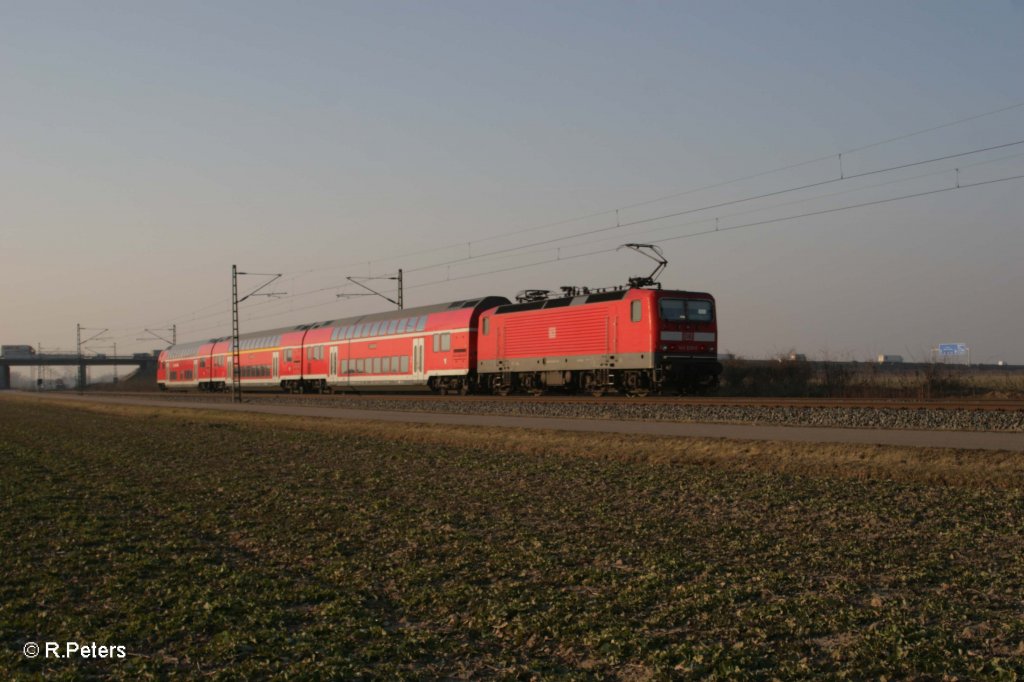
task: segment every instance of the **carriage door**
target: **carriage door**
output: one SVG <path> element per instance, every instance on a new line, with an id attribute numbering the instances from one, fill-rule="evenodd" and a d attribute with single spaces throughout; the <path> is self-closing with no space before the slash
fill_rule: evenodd
<path id="1" fill-rule="evenodd" d="M 334 378 L 337 374 L 337 346 L 330 347 L 329 370 L 329 378 Z"/>
<path id="2" fill-rule="evenodd" d="M 413 378 L 417 380 L 421 380 L 425 377 L 424 360 L 424 339 L 421 337 L 413 339 Z"/>
<path id="3" fill-rule="evenodd" d="M 272 377 L 275 381 L 279 379 L 279 352 L 274 351 L 272 358 Z"/>
<path id="4" fill-rule="evenodd" d="M 195 380 L 196 384 L 199 384 L 198 359 L 193 359 L 193 369 L 192 376 Z"/>

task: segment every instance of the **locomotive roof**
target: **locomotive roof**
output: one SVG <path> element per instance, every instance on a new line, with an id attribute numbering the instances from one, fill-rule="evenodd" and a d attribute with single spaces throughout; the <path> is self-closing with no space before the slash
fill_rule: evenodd
<path id="1" fill-rule="evenodd" d="M 454 310 L 467 309 L 483 310 L 510 303 L 507 298 L 498 296 L 486 296 L 484 297 L 396 310 L 291 326 L 245 333 L 239 335 L 239 340 L 278 336 L 285 333 L 328 327 L 349 325 L 366 322 L 406 318 Z M 197 351 L 200 346 L 207 343 L 215 343 L 228 340 L 232 337 L 219 337 L 172 346 L 169 350 L 179 351 Z"/>
<path id="2" fill-rule="evenodd" d="M 661 293 L 703 296 L 711 296 L 705 292 L 697 292 L 677 290 L 649 289 L 638 287 L 622 287 L 609 291 L 601 291 L 591 292 L 570 296 L 562 296 L 502 305 L 494 312 L 498 315 L 524 311 L 583 305 L 595 303 L 623 300 L 629 292 L 637 290 L 656 291 Z"/>

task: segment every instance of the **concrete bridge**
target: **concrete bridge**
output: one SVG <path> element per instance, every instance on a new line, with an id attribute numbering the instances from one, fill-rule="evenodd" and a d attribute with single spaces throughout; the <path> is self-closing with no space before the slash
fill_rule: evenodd
<path id="1" fill-rule="evenodd" d="M 104 355 L 51 354 L 34 354 L 29 354 L 0 357 L 0 390 L 5 390 L 11 388 L 10 373 L 11 367 L 78 366 L 77 388 L 83 388 L 86 384 L 86 367 L 93 366 L 134 365 L 144 369 L 156 363 L 156 356 L 145 353 L 118 356 Z"/>

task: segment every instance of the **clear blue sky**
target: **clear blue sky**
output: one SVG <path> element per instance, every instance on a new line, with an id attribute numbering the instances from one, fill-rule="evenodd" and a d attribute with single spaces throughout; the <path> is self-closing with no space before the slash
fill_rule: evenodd
<path id="1" fill-rule="evenodd" d="M 73 348 L 75 324 L 111 329 L 120 350 L 147 350 L 159 344 L 135 341 L 142 330 L 177 323 L 181 341 L 228 333 L 230 267 L 289 274 L 277 289 L 293 296 L 247 305 L 242 322 L 249 330 L 355 314 L 386 307 L 384 300 L 334 298 L 346 276 L 407 269 L 407 305 L 571 284 L 612 285 L 649 270 L 647 260 L 621 251 L 502 272 L 497 270 L 565 256 L 706 229 L 685 223 L 718 217 L 722 227 L 951 186 L 958 166 L 963 184 L 1024 173 L 1024 145 L 538 246 L 531 243 L 617 224 L 614 213 L 490 240 L 485 238 L 622 207 L 618 221 L 629 222 L 834 178 L 838 158 L 660 202 L 626 206 L 818 157 L 1024 102 L 1024 2 L 813 2 L 766 3 L 444 2 L 0 3 L 0 241 L 3 251 L 0 341 Z M 794 350 L 816 357 L 863 359 L 885 352 L 923 359 L 936 342 L 968 342 L 975 360 L 1024 363 L 1024 181 L 1017 180 L 666 243 L 665 286 L 711 291 L 719 300 L 722 350 L 760 358 Z M 846 175 L 1024 139 L 1024 106 L 843 157 Z M 503 258 L 477 258 L 434 269 L 425 266 L 517 246 Z"/>

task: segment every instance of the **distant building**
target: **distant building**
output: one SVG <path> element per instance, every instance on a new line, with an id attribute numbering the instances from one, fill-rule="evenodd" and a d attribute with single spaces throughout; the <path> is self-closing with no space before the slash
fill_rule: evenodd
<path id="1" fill-rule="evenodd" d="M 877 360 L 878 364 L 897 364 L 905 362 L 901 355 L 879 354 Z"/>

